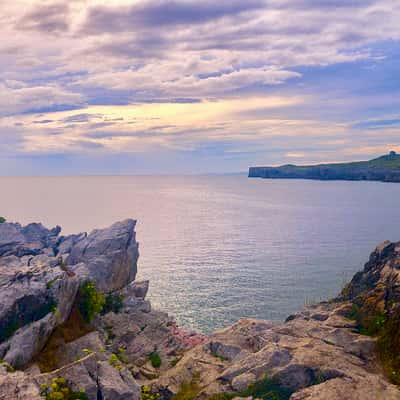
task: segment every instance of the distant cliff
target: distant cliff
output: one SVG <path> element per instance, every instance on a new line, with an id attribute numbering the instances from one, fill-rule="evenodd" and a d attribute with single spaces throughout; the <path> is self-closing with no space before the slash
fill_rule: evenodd
<path id="1" fill-rule="evenodd" d="M 299 166 L 293 165 L 285 165 L 278 167 L 251 167 L 249 170 L 249 177 L 276 179 L 305 179 L 328 180 L 365 180 L 389 182 L 400 182 L 400 155 L 393 151 L 388 154 L 369 161 L 365 161 L 345 163 L 324 164 Z"/>

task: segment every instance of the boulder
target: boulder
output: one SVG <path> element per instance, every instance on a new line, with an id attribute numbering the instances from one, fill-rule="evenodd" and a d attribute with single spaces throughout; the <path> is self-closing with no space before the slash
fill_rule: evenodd
<path id="1" fill-rule="evenodd" d="M 140 387 L 132 377 L 128 371 L 124 370 L 119 371 L 107 362 L 100 362 L 98 366 L 98 374 L 99 390 L 104 400 L 139 400 L 141 391 Z"/>
<path id="2" fill-rule="evenodd" d="M 87 236 L 73 244 L 71 248 L 70 253 L 66 260 L 67 265 L 71 266 L 71 269 L 79 275 L 96 281 L 98 289 L 107 292 L 111 292 L 123 288 L 134 280 L 137 272 L 138 246 L 135 237 L 135 227 L 136 221 L 128 219 L 124 221 L 115 223 L 110 228 L 95 230 Z"/>

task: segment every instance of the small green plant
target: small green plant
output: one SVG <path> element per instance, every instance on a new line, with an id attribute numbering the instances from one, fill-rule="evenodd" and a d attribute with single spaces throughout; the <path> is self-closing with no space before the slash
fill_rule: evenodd
<path id="1" fill-rule="evenodd" d="M 144 400 L 157 400 L 161 397 L 159 393 L 152 393 L 150 388 L 147 386 L 145 385 L 141 387 L 141 399 Z"/>
<path id="2" fill-rule="evenodd" d="M 127 364 L 129 361 L 125 353 L 126 353 L 126 349 L 122 347 L 119 347 L 118 349 L 118 353 L 117 353 L 119 360 L 125 364 Z"/>
<path id="3" fill-rule="evenodd" d="M 85 355 L 89 355 L 94 353 L 94 351 L 86 348 L 82 349 L 82 351 Z"/>
<path id="4" fill-rule="evenodd" d="M 41 396 L 48 400 L 88 400 L 88 397 L 84 391 L 72 391 L 68 383 L 65 378 L 59 377 L 53 379 L 51 385 L 43 384 L 41 387 Z"/>
<path id="5" fill-rule="evenodd" d="M 120 359 L 117 354 L 113 353 L 110 357 L 109 360 L 109 364 L 115 368 L 119 370 L 121 370 L 123 367 L 123 365 Z"/>
<path id="6" fill-rule="evenodd" d="M 149 359 L 151 363 L 154 368 L 160 368 L 162 361 L 160 356 L 158 352 L 157 351 L 153 351 L 149 356 Z"/>
<path id="7" fill-rule="evenodd" d="M 115 294 L 110 293 L 106 295 L 105 299 L 105 303 L 102 312 L 103 315 L 108 313 L 109 312 L 119 313 L 121 310 L 123 306 L 123 297 L 122 295 L 117 293 Z"/>
<path id="8" fill-rule="evenodd" d="M 97 290 L 95 281 L 87 280 L 82 283 L 79 290 L 78 303 L 78 307 L 81 314 L 86 322 L 90 323 L 93 319 L 96 314 L 100 314 L 102 312 L 105 302 L 105 298 L 103 293 Z"/>
<path id="9" fill-rule="evenodd" d="M 6 219 L 5 218 L 0 216 L 0 224 L 7 222 L 6 221 Z"/>
<path id="10" fill-rule="evenodd" d="M 385 315 L 381 313 L 378 313 L 373 319 L 368 325 L 369 326 L 361 326 L 360 329 L 360 334 L 366 335 L 369 336 L 374 336 L 379 334 L 383 329 L 387 320 Z"/>

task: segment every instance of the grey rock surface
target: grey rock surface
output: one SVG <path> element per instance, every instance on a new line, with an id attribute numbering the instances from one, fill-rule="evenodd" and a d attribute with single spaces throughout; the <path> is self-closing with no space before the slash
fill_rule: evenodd
<path id="1" fill-rule="evenodd" d="M 121 289 L 134 280 L 137 272 L 137 262 L 139 254 L 138 249 L 138 243 L 136 242 L 135 227 L 136 221 L 132 220 L 126 220 L 114 224 L 108 228 L 99 230 L 95 230 L 86 237 L 76 242 L 71 248 L 69 257 L 66 260 L 67 264 L 72 266 L 72 270 L 79 274 L 95 280 L 99 289 L 108 292 Z M 76 267 L 77 263 L 80 267 Z"/>
<path id="2" fill-rule="evenodd" d="M 24 227 L 19 224 L 7 223 L 0 224 L 0 357 L 15 367 L 21 368 L 39 353 L 56 327 L 62 325 L 68 318 L 75 301 L 79 286 L 84 279 L 96 280 L 98 290 L 110 292 L 123 287 L 133 281 L 137 272 L 138 245 L 135 239 L 135 220 L 126 220 L 114 224 L 108 228 L 94 231 L 90 234 L 71 235 L 66 237 L 59 236 L 61 228 L 47 229 L 40 224 L 30 224 Z"/>

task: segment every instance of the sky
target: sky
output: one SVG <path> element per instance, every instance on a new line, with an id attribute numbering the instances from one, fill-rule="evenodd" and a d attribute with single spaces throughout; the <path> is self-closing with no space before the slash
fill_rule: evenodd
<path id="1" fill-rule="evenodd" d="M 0 8 L 0 175 L 169 174 L 221 173 L 246 171 L 250 165 L 300 164 L 370 159 L 393 150 L 400 151 L 400 0 L 84 0 L 53 1 L 41 0 L 1 0 Z"/>

